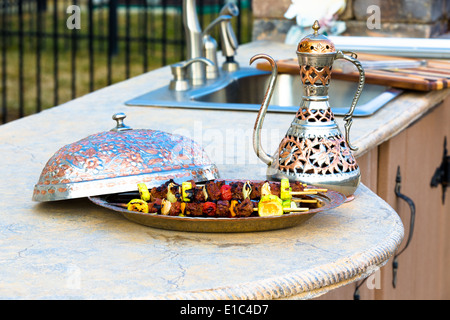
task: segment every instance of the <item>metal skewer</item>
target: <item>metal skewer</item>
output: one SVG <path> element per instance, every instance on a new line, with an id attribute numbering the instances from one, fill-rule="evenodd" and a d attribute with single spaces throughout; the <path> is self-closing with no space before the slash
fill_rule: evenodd
<path id="1" fill-rule="evenodd" d="M 291 201 L 295 202 L 304 203 L 316 203 L 319 201 L 315 199 L 297 199 L 293 198 Z"/>
<path id="2" fill-rule="evenodd" d="M 128 208 L 128 205 L 124 203 L 109 203 L 107 204 L 123 208 Z"/>
<path id="3" fill-rule="evenodd" d="M 283 211 L 288 212 L 303 212 L 311 210 L 309 208 L 299 207 L 297 208 L 283 208 Z M 253 211 L 257 212 L 258 210 L 258 208 L 254 208 Z"/>

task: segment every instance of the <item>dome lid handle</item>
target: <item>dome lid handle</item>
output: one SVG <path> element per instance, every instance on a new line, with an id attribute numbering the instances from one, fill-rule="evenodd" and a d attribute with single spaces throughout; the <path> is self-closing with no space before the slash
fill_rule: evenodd
<path id="1" fill-rule="evenodd" d="M 110 130 L 110 131 L 114 131 L 118 132 L 128 130 L 133 130 L 130 127 L 125 125 L 123 121 L 126 117 L 127 116 L 123 113 L 117 113 L 112 116 L 112 119 L 116 121 L 117 122 L 116 127 Z"/>

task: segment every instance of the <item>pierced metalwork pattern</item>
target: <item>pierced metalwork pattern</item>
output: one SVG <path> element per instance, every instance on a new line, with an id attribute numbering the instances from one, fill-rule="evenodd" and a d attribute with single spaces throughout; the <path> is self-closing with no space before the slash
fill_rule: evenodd
<path id="1" fill-rule="evenodd" d="M 281 143 L 279 149 L 279 155 L 278 162 L 280 170 L 287 173 L 292 172 L 298 174 L 312 174 L 329 175 L 350 172 L 357 170 L 358 166 L 342 135 L 337 135 L 333 137 L 318 137 L 308 138 L 302 137 L 286 136 Z"/>
<path id="2" fill-rule="evenodd" d="M 296 118 L 303 121 L 314 122 L 320 122 L 322 123 L 332 121 L 334 120 L 334 116 L 330 109 L 320 109 L 300 108 L 296 115 Z"/>
<path id="3" fill-rule="evenodd" d="M 331 77 L 331 67 L 327 66 L 321 67 L 315 67 L 308 65 L 301 65 L 300 76 L 301 74 L 301 79 L 303 84 L 308 84 L 306 83 L 314 84 L 320 81 L 322 85 L 328 85 Z"/>

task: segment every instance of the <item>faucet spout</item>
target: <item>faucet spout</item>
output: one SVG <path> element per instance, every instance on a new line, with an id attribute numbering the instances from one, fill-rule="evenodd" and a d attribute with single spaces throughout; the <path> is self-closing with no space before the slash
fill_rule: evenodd
<path id="1" fill-rule="evenodd" d="M 202 57 L 202 32 L 198 18 L 196 4 L 196 0 L 183 0 L 183 23 L 185 30 L 186 34 L 187 54 L 187 60 L 189 60 L 197 58 Z M 204 81 L 206 73 L 204 64 L 195 63 L 189 66 L 188 77 L 191 81 L 194 86 L 198 84 L 202 84 Z"/>

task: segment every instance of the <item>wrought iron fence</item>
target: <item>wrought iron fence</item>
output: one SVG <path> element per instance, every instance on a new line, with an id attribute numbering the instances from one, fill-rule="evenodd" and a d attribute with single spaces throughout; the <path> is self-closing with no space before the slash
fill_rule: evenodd
<path id="1" fill-rule="evenodd" d="M 0 0 L 0 69 L 1 121 L 4 123 L 60 104 L 103 87 L 168 64 L 185 59 L 185 44 L 181 13 L 183 0 Z M 243 43 L 251 41 L 252 21 L 251 0 L 233 0 L 240 9 L 240 15 L 232 20 L 239 42 Z M 223 5 L 229 0 L 197 0 L 197 6 L 201 25 L 205 26 L 215 18 Z"/>

